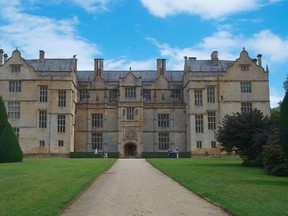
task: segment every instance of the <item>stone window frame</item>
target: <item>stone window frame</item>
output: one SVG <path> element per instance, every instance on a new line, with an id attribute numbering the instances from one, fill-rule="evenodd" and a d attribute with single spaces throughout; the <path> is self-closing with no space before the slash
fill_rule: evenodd
<path id="1" fill-rule="evenodd" d="M 45 147 L 45 140 L 39 140 L 39 147 Z"/>
<path id="2" fill-rule="evenodd" d="M 79 92 L 79 98 L 80 102 L 87 101 L 88 101 L 89 95 L 89 91 L 86 89 L 80 89 Z"/>
<path id="3" fill-rule="evenodd" d="M 66 107 L 66 90 L 58 90 L 58 107 Z"/>
<path id="4" fill-rule="evenodd" d="M 252 103 L 253 102 L 241 102 L 241 112 L 248 112 L 252 111 L 253 108 Z"/>
<path id="5" fill-rule="evenodd" d="M 207 115 L 208 121 L 208 129 L 211 130 L 215 130 L 216 128 L 216 111 L 208 111 L 207 113 L 208 117 Z"/>
<path id="6" fill-rule="evenodd" d="M 8 103 L 8 118 L 13 119 L 20 119 L 20 114 L 21 106 L 20 102 L 16 101 L 11 101 L 9 102 Z"/>
<path id="7" fill-rule="evenodd" d="M 66 115 L 64 114 L 58 114 L 57 117 L 57 132 L 60 133 L 65 133 L 66 129 Z"/>
<path id="8" fill-rule="evenodd" d="M 216 141 L 211 141 L 211 148 L 216 148 Z"/>
<path id="9" fill-rule="evenodd" d="M 151 97 L 152 99 L 151 94 L 151 89 L 143 89 L 142 96 L 143 96 L 143 100 L 146 101 L 151 101 Z"/>
<path id="10" fill-rule="evenodd" d="M 47 128 L 47 110 L 39 110 L 38 112 L 39 120 L 38 118 L 39 124 L 39 128 Z"/>
<path id="11" fill-rule="evenodd" d="M 64 140 L 58 140 L 58 147 L 64 147 Z"/>
<path id="12" fill-rule="evenodd" d="M 241 93 L 252 93 L 252 82 L 246 81 L 242 81 L 244 82 L 240 82 L 240 89 Z"/>
<path id="13" fill-rule="evenodd" d="M 171 92 L 171 97 L 173 100 L 174 101 L 180 101 L 181 99 L 181 90 L 179 89 L 173 89 Z"/>
<path id="14" fill-rule="evenodd" d="M 9 92 L 21 92 L 21 81 L 17 80 L 18 81 L 9 81 Z"/>
<path id="15" fill-rule="evenodd" d="M 207 102 L 210 103 L 215 103 L 215 87 L 213 86 L 207 86 Z"/>
<path id="16" fill-rule="evenodd" d="M 118 99 L 118 89 L 110 89 L 109 92 L 109 102 L 117 101 Z"/>
<path id="17" fill-rule="evenodd" d="M 136 87 L 125 87 L 125 98 L 130 98 L 131 99 L 136 98 Z"/>
<path id="18" fill-rule="evenodd" d="M 11 72 L 16 73 L 17 73 L 21 72 L 21 65 L 11 65 Z"/>
<path id="19" fill-rule="evenodd" d="M 170 115 L 166 113 L 159 113 L 158 116 L 158 127 L 163 128 L 169 128 L 170 126 Z"/>
<path id="20" fill-rule="evenodd" d="M 93 150 L 97 149 L 98 150 L 103 150 L 104 141 L 103 137 L 103 133 L 101 132 L 92 132 L 91 135 L 91 149 Z"/>
<path id="21" fill-rule="evenodd" d="M 159 150 L 168 150 L 170 145 L 170 137 L 169 132 L 159 132 L 158 135 L 158 146 Z"/>
<path id="22" fill-rule="evenodd" d="M 204 133 L 204 126 L 203 119 L 203 115 L 195 115 L 195 132 L 198 133 Z"/>
<path id="23" fill-rule="evenodd" d="M 196 141 L 196 146 L 199 150 L 199 147 L 201 150 L 202 146 L 202 141 Z"/>
<path id="24" fill-rule="evenodd" d="M 102 128 L 103 126 L 104 118 L 104 114 L 102 113 L 92 113 L 91 116 L 91 123 L 93 128 Z"/>
<path id="25" fill-rule="evenodd" d="M 127 107 L 126 110 L 126 120 L 131 121 L 135 120 L 135 108 L 133 107 Z"/>
<path id="26" fill-rule="evenodd" d="M 195 105 L 196 106 L 203 106 L 203 93 L 202 89 L 195 89 L 194 91 Z"/>
<path id="27" fill-rule="evenodd" d="M 39 102 L 48 102 L 48 85 L 40 85 L 39 88 Z"/>

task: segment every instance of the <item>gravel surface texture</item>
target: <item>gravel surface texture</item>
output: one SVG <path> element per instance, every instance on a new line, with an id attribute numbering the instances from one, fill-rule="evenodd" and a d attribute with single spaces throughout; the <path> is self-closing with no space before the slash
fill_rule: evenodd
<path id="1" fill-rule="evenodd" d="M 203 216 L 210 216 L 231 215 L 217 206 L 201 198 L 179 184 L 152 166 L 144 159 L 118 159 L 111 169 L 102 175 L 66 209 L 62 212 L 61 216 L 123 216 L 184 216 L 188 215 Z"/>

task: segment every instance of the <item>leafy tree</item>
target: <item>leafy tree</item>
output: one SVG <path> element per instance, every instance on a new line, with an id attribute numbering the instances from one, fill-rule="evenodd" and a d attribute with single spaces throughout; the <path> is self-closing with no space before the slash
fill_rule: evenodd
<path id="1" fill-rule="evenodd" d="M 262 163 L 262 147 L 266 142 L 268 138 L 271 126 L 271 121 L 268 116 L 264 116 L 262 112 L 257 109 L 255 109 L 249 112 L 238 113 L 233 113 L 233 115 L 226 115 L 218 127 L 217 131 L 215 131 L 215 138 L 224 148 L 228 153 L 236 149 L 237 151 L 244 160 L 244 165 L 246 160 L 251 161 L 256 160 L 260 158 Z"/>
<path id="2" fill-rule="evenodd" d="M 23 154 L 19 145 L 18 139 L 17 138 L 13 130 L 13 129 L 8 121 L 7 114 L 4 103 L 2 97 L 0 97 L 0 162 L 18 162 L 23 160 Z"/>
<path id="3" fill-rule="evenodd" d="M 283 150 L 281 145 L 280 144 L 279 133 L 279 129 L 275 128 L 270 135 L 266 145 L 263 148 L 263 161 L 264 167 L 270 174 L 278 176 L 287 176 L 288 174 L 288 160 L 286 155 Z"/>
<path id="4" fill-rule="evenodd" d="M 279 126 L 280 110 L 280 104 L 282 103 L 279 103 L 279 106 L 273 108 L 272 107 L 270 111 L 271 115 L 271 122 L 272 120 L 273 127 L 277 127 Z"/>
<path id="5" fill-rule="evenodd" d="M 282 147 L 284 152 L 288 155 L 288 93 L 287 88 L 285 96 L 281 104 L 280 109 L 279 127 L 279 129 L 280 143 Z"/>

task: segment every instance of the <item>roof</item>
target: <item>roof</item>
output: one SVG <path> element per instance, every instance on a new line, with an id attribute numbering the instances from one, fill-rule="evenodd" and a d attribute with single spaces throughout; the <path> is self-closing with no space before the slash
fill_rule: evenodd
<path id="1" fill-rule="evenodd" d="M 213 65 L 212 60 L 197 60 L 189 59 L 188 61 L 189 71 L 206 72 L 215 72 L 226 71 L 228 67 L 235 63 L 235 61 L 223 60 L 218 60 L 218 63 L 220 63 L 216 66 Z"/>
<path id="2" fill-rule="evenodd" d="M 28 64 L 30 64 L 35 70 L 36 71 L 41 71 L 46 72 L 44 71 L 58 72 L 69 71 L 70 73 L 73 64 L 73 60 L 72 58 L 70 59 L 43 59 L 45 60 L 36 59 L 26 60 Z"/>
<path id="3" fill-rule="evenodd" d="M 104 71 L 104 79 L 107 81 L 118 81 L 120 77 L 121 78 L 125 78 L 127 74 L 131 72 L 133 74 L 138 78 L 142 78 L 142 82 L 151 82 L 156 80 L 158 76 L 157 75 L 157 71 L 153 70 L 148 70 L 146 71 Z M 166 78 L 170 81 L 182 81 L 182 79 L 184 71 L 166 71 Z M 78 81 L 88 81 L 93 79 L 94 77 L 94 71 L 77 71 L 77 75 Z"/>

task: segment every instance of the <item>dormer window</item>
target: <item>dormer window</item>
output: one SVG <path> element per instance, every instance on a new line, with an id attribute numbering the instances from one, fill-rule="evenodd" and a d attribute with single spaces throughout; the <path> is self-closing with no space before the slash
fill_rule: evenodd
<path id="1" fill-rule="evenodd" d="M 245 71 L 243 72 L 249 71 L 249 65 L 245 64 L 241 65 L 240 64 L 241 71 Z"/>
<path id="2" fill-rule="evenodd" d="M 12 65 L 11 67 L 11 71 L 14 72 L 20 72 L 20 65 Z"/>

